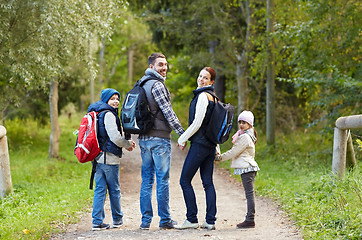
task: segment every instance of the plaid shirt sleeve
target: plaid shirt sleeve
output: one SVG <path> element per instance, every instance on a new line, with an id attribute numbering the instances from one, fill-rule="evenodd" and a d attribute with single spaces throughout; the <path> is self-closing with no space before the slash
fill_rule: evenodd
<path id="1" fill-rule="evenodd" d="M 184 130 L 177 116 L 173 110 L 172 108 L 170 96 L 169 91 L 165 88 L 164 84 L 160 82 L 156 82 L 153 87 L 152 89 L 152 93 L 156 102 L 158 105 L 164 116 L 167 120 L 172 129 L 179 135 L 183 134 Z"/>

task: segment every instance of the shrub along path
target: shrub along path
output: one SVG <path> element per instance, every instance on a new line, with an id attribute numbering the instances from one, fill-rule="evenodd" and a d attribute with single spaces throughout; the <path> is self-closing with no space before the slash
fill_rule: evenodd
<path id="1" fill-rule="evenodd" d="M 174 240 L 179 239 L 241 239 L 245 240 L 250 239 L 302 239 L 301 235 L 275 203 L 269 199 L 259 196 L 256 199 L 256 228 L 242 230 L 236 229 L 236 225 L 244 220 L 246 209 L 246 201 L 243 189 L 242 184 L 231 178 L 229 173 L 226 170 L 216 167 L 214 174 L 214 182 L 217 194 L 217 213 L 216 230 L 207 230 L 203 229 L 189 230 L 159 230 L 158 226 L 159 218 L 157 215 L 157 208 L 155 194 L 155 188 L 153 194 L 153 202 L 154 216 L 150 230 L 140 230 L 141 216 L 139 208 L 139 194 L 141 181 L 140 172 L 141 160 L 139 146 L 132 152 L 126 151 L 122 159 L 120 179 L 122 196 L 121 201 L 122 210 L 124 214 L 124 224 L 118 229 L 112 229 L 100 231 L 91 231 L 92 226 L 91 209 L 82 216 L 81 220 L 76 224 L 67 226 L 65 233 L 55 235 L 50 239 L 170 239 Z M 179 185 L 179 179 L 183 163 L 188 150 L 180 151 L 173 142 L 172 149 L 172 160 L 170 186 L 170 207 L 172 218 L 180 223 L 184 221 L 186 212 L 183 198 L 182 191 Z M 205 216 L 205 197 L 199 174 L 197 173 L 194 178 L 193 184 L 197 199 L 199 211 L 198 217 L 200 225 L 203 221 Z M 108 198 L 105 207 L 106 216 L 105 223 L 112 224 L 111 213 Z M 84 176 L 85 179 L 90 176 Z"/>

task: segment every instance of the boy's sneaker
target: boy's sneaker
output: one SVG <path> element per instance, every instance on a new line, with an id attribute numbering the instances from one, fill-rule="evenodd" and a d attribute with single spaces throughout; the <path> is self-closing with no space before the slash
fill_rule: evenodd
<path id="1" fill-rule="evenodd" d="M 215 230 L 215 224 L 208 224 L 205 220 L 202 225 L 199 227 L 210 230 Z"/>
<path id="2" fill-rule="evenodd" d="M 108 224 L 103 223 L 99 225 L 93 225 L 92 227 L 92 231 L 96 231 L 108 229 L 110 228 L 110 225 Z"/>
<path id="3" fill-rule="evenodd" d="M 140 229 L 143 230 L 149 230 L 150 226 L 150 224 L 147 224 L 143 223 L 140 225 Z"/>
<path id="4" fill-rule="evenodd" d="M 177 222 L 173 220 L 170 221 L 170 222 L 163 224 L 158 227 L 161 229 L 173 229 L 176 224 L 177 226 Z"/>
<path id="5" fill-rule="evenodd" d="M 113 223 L 112 229 L 113 228 L 118 228 L 123 225 L 123 220 L 121 220 L 117 223 Z"/>
<path id="6" fill-rule="evenodd" d="M 237 224 L 237 228 L 255 228 L 255 222 L 253 221 L 244 221 L 244 222 Z"/>
<path id="7" fill-rule="evenodd" d="M 179 225 L 175 225 L 174 228 L 179 229 L 196 229 L 200 226 L 199 225 L 198 223 L 192 223 L 187 220 L 186 220 L 182 223 L 184 224 Z"/>

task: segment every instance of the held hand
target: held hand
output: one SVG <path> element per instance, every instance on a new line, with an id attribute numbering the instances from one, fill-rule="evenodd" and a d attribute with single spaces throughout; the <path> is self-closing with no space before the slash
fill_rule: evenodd
<path id="1" fill-rule="evenodd" d="M 222 159 L 220 154 L 218 153 L 216 154 L 215 155 L 215 161 L 221 161 Z"/>
<path id="2" fill-rule="evenodd" d="M 126 148 L 127 151 L 131 151 L 135 148 L 131 147 L 130 148 Z"/>
<path id="3" fill-rule="evenodd" d="M 136 146 L 136 143 L 132 140 L 128 140 L 131 142 L 131 147 L 125 149 L 128 151 L 132 151 Z"/>
<path id="4" fill-rule="evenodd" d="M 187 142 L 183 145 L 181 145 L 177 144 L 177 146 L 180 150 L 184 150 L 187 144 Z"/>
<path id="5" fill-rule="evenodd" d="M 132 148 L 135 148 L 136 147 L 136 143 L 132 140 L 131 139 L 132 143 Z"/>

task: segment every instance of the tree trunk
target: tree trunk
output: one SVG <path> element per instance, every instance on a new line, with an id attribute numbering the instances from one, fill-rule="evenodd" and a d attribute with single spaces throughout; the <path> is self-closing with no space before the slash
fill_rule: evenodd
<path id="1" fill-rule="evenodd" d="M 131 44 L 131 45 L 128 52 L 128 83 L 129 87 L 133 86 L 133 72 L 134 56 L 134 44 Z"/>
<path id="2" fill-rule="evenodd" d="M 219 97 L 220 101 L 225 102 L 225 89 L 226 91 L 225 84 L 225 79 L 226 79 L 225 75 L 221 74 L 216 74 L 216 79 L 214 84 L 215 90 L 216 95 Z"/>
<path id="3" fill-rule="evenodd" d="M 99 56 L 99 65 L 100 69 L 99 74 L 99 82 L 102 89 L 103 87 L 105 83 L 104 74 L 104 63 L 105 47 L 105 39 L 103 38 L 101 42 L 101 44 Z"/>
<path id="4" fill-rule="evenodd" d="M 51 129 L 48 157 L 51 158 L 57 158 L 59 155 L 59 146 L 60 130 L 58 116 L 58 81 L 53 79 L 50 84 L 49 105 L 50 109 Z"/>
<path id="5" fill-rule="evenodd" d="M 248 61 L 249 57 L 252 47 L 251 40 L 253 33 L 252 26 L 254 23 L 254 18 L 252 14 L 253 9 L 250 8 L 249 1 L 245 1 L 241 8 L 247 25 L 244 44 L 243 51 L 241 55 L 236 54 L 237 61 L 236 68 L 236 75 L 238 90 L 238 112 L 241 112 L 242 110 L 249 109 L 249 104 L 248 97 L 249 93 L 248 86 L 248 77 L 247 79 L 248 71 Z"/>
<path id="6" fill-rule="evenodd" d="M 242 110 L 248 109 L 248 82 L 246 77 L 245 76 L 246 67 L 243 63 L 242 59 L 240 57 L 240 61 L 237 62 L 236 67 L 236 75 L 238 90 L 238 106 L 237 108 L 239 114 Z"/>
<path id="7" fill-rule="evenodd" d="M 267 83 L 266 116 L 266 122 L 267 128 L 266 126 L 267 136 L 267 144 L 272 146 L 275 142 L 275 83 L 274 70 L 273 47 L 274 47 L 272 38 L 271 36 L 274 31 L 273 23 L 273 9 L 274 5 L 273 0 L 267 0 L 267 33 L 268 43 L 267 52 L 268 56 L 267 65 Z"/>
<path id="8" fill-rule="evenodd" d="M 94 103 L 95 102 L 94 85 L 94 78 L 95 78 L 93 73 L 94 72 L 90 71 L 90 81 L 89 79 L 90 83 L 90 103 Z M 92 57 L 91 45 L 91 41 L 89 40 L 88 39 L 89 55 L 90 60 Z"/>
<path id="9" fill-rule="evenodd" d="M 216 73 L 216 78 L 214 84 L 215 92 L 218 97 L 219 97 L 220 101 L 225 102 L 225 89 L 226 91 L 225 84 L 225 79 L 226 79 L 225 75 L 220 73 L 221 71 L 217 68 L 215 69 Z M 215 55 L 215 49 L 219 44 L 217 40 L 210 40 L 209 43 L 209 52 L 212 56 L 213 62 L 216 63 L 216 66 L 221 66 L 220 69 L 223 65 L 224 64 L 220 61 L 216 60 L 217 58 Z"/>

